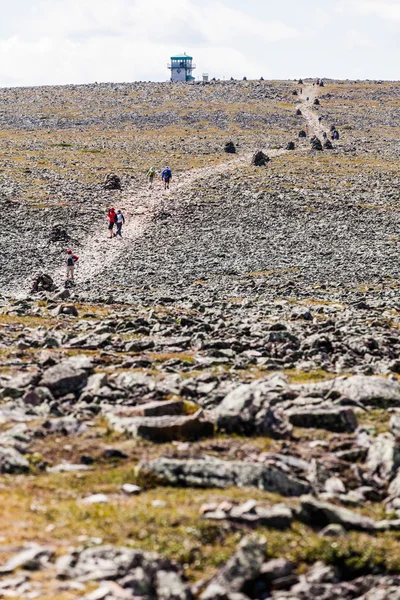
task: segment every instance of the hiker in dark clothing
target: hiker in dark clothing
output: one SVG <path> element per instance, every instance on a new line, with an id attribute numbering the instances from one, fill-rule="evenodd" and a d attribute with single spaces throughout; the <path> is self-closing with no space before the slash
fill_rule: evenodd
<path id="1" fill-rule="evenodd" d="M 121 211 L 122 210 L 117 210 L 116 219 L 117 230 L 115 236 L 115 237 L 120 236 L 122 239 L 122 232 L 121 234 L 122 226 L 125 222 L 125 220 L 124 216 Z"/>
<path id="2" fill-rule="evenodd" d="M 171 180 L 172 180 L 172 174 L 171 170 L 168 166 L 163 169 L 161 177 L 164 182 L 164 189 L 169 189 L 169 185 Z"/>

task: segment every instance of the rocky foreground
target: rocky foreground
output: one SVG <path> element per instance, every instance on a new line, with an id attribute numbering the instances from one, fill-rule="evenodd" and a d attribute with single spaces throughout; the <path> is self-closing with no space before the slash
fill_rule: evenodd
<path id="1" fill-rule="evenodd" d="M 3 211 L 16 211 L 9 237 L 0 240 L 0 503 L 0 597 L 70 600 L 262 600 L 394 600 L 400 598 L 400 369 L 398 235 L 399 84 L 329 82 L 318 92 L 305 82 L 305 92 L 321 102 L 309 107 L 293 82 L 216 82 L 209 86 L 130 84 L 1 91 L 1 201 Z M 146 192 L 143 173 L 150 164 L 168 160 L 176 177 L 170 192 Z M 104 210 L 109 203 L 124 207 L 127 218 L 123 240 L 105 240 Z M 82 257 L 75 286 L 64 286 L 62 262 L 67 245 Z M 327 128 L 334 123 L 341 133 L 340 141 L 321 151 L 311 138 L 320 134 L 317 116 L 322 114 Z M 251 155 L 260 148 L 270 159 L 261 167 L 251 165 Z"/>

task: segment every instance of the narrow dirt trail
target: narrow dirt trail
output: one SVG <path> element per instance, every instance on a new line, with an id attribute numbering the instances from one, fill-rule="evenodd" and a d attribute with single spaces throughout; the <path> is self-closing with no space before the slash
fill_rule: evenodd
<path id="1" fill-rule="evenodd" d="M 320 123 L 318 119 L 319 115 L 315 110 L 314 112 L 312 108 L 314 100 L 318 97 L 318 92 L 319 88 L 314 86 L 311 84 L 305 84 L 302 89 L 302 94 L 300 95 L 300 99 L 302 102 L 302 106 L 301 108 L 303 116 L 306 121 L 309 131 L 307 132 L 309 136 L 316 135 L 320 139 L 325 129 L 324 125 Z M 309 99 L 307 102 L 307 96 Z"/>
<path id="2" fill-rule="evenodd" d="M 128 190 L 121 198 L 116 207 L 123 211 L 126 221 L 122 229 L 123 238 L 107 238 L 108 234 L 106 216 L 103 225 L 97 228 L 92 235 L 86 238 L 82 247 L 77 250 L 79 261 L 76 271 L 76 280 L 80 288 L 104 271 L 105 265 L 118 265 L 118 258 L 129 249 L 130 253 L 133 242 L 142 236 L 151 224 L 154 216 L 162 210 L 173 210 L 184 194 L 185 190 L 191 189 L 197 180 L 207 179 L 220 173 L 224 173 L 234 169 L 241 165 L 250 165 L 252 153 L 232 158 L 229 162 L 187 171 L 173 178 L 170 190 L 164 191 L 163 184 L 160 179 L 156 180 L 153 189 L 149 190 L 146 184 L 134 190 Z M 65 267 L 63 263 L 51 276 L 58 285 L 65 277 Z M 282 149 L 265 151 L 272 158 L 283 154 L 287 151 Z"/>

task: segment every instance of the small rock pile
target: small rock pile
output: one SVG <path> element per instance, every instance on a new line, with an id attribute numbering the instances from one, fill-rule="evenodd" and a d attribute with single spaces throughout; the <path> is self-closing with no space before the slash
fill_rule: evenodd
<path id="1" fill-rule="evenodd" d="M 64 227 L 61 224 L 57 224 L 52 227 L 50 234 L 50 240 L 53 242 L 59 242 L 57 241 L 67 242 L 70 238 L 70 237 Z"/>
<path id="2" fill-rule="evenodd" d="M 323 150 L 322 144 L 319 138 L 315 136 L 313 136 L 310 141 L 310 142 L 312 149 L 312 150 L 321 151 Z"/>
<path id="3" fill-rule="evenodd" d="M 121 182 L 120 177 L 115 174 L 107 174 L 104 180 L 104 189 L 109 190 L 120 190 L 121 188 Z"/>
<path id="4" fill-rule="evenodd" d="M 44 273 L 38 273 L 33 280 L 31 289 L 31 293 L 37 293 L 43 291 L 51 292 L 56 290 L 56 287 L 51 277 Z"/>
<path id="5" fill-rule="evenodd" d="M 254 155 L 252 159 L 252 165 L 255 166 L 265 166 L 270 160 L 270 159 L 266 154 L 261 151 L 257 151 Z"/>
<path id="6" fill-rule="evenodd" d="M 231 154 L 235 154 L 236 152 L 236 147 L 232 140 L 226 143 L 224 149 L 225 153 Z"/>

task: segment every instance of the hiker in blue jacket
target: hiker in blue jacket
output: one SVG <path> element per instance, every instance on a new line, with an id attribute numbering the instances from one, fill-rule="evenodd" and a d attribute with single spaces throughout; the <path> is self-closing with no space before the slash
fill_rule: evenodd
<path id="1" fill-rule="evenodd" d="M 169 185 L 171 180 L 172 180 L 172 174 L 171 170 L 167 165 L 163 170 L 161 175 L 162 179 L 164 182 L 164 189 L 169 189 Z"/>

